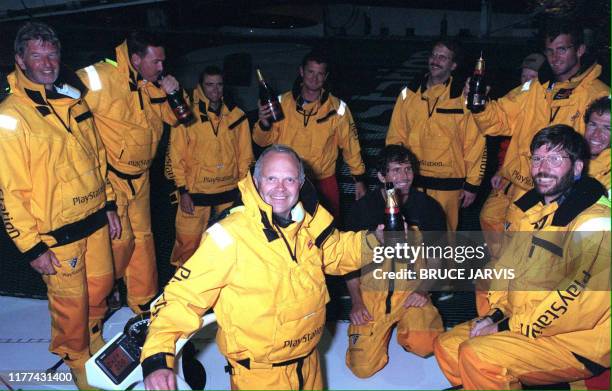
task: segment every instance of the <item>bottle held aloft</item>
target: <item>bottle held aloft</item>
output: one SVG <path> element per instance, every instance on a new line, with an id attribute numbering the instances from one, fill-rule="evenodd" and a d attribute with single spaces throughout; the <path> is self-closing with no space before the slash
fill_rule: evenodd
<path id="1" fill-rule="evenodd" d="M 194 116 L 191 109 L 185 100 L 182 93 L 182 89 L 179 88 L 171 93 L 168 93 L 167 96 L 168 102 L 177 119 L 180 124 L 186 125 L 190 123 L 194 120 Z"/>
<path id="2" fill-rule="evenodd" d="M 392 182 L 385 183 L 386 199 L 386 203 L 384 215 L 384 219 L 385 231 L 404 231 L 403 220 L 397 200 L 394 187 Z"/>
<path id="3" fill-rule="evenodd" d="M 271 115 L 270 122 L 276 122 L 280 121 L 284 119 L 284 115 L 279 101 L 277 96 L 271 88 L 266 82 L 262 75 L 260 70 L 256 68 L 256 72 L 259 84 L 259 97 L 261 104 L 270 108 Z"/>
<path id="4" fill-rule="evenodd" d="M 471 112 L 476 113 L 482 112 L 484 110 L 486 103 L 486 95 L 485 72 L 485 62 L 481 54 L 480 58 L 477 61 L 474 71 L 469 83 L 469 90 L 467 100 L 467 107 Z"/>

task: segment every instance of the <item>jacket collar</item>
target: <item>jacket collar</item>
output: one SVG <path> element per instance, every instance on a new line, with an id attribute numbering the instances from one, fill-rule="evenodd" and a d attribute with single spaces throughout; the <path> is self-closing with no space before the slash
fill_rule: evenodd
<path id="1" fill-rule="evenodd" d="M 601 73 L 601 65 L 594 63 L 589 66 L 580 68 L 582 69 L 579 72 L 568 80 L 563 82 L 559 82 L 554 84 L 555 89 L 561 88 L 568 89 L 573 89 L 584 83 L 591 82 L 599 77 Z"/>
<path id="2" fill-rule="evenodd" d="M 301 78 L 298 78 L 294 84 L 292 88 L 292 95 L 297 104 L 299 99 L 300 101 L 301 99 L 301 89 L 302 87 Z M 330 93 L 327 89 L 323 89 L 319 100 L 321 105 L 322 105 L 329 99 Z"/>
<path id="3" fill-rule="evenodd" d="M 193 90 L 192 103 L 193 107 L 197 108 L 201 117 L 201 121 L 204 123 L 208 116 L 208 109 L 210 106 L 210 101 L 205 95 L 202 86 L 198 83 L 197 87 Z M 228 102 L 225 97 L 223 97 L 221 109 L 221 113 L 225 115 L 229 114 L 235 106 L 232 101 Z"/>
<path id="4" fill-rule="evenodd" d="M 6 76 L 11 90 L 15 95 L 23 97 L 38 107 L 48 107 L 48 92 L 42 84 L 35 83 L 28 78 L 17 64 L 15 64 L 15 71 Z M 79 99 L 87 92 L 87 88 L 74 72 L 70 71 L 63 66 L 60 66 L 60 71 L 57 79 L 54 85 L 58 88 L 69 86 L 73 91 L 73 96 L 60 95 L 51 93 L 51 98 L 56 98 L 56 95 L 63 101 L 73 102 Z"/>
<path id="5" fill-rule="evenodd" d="M 273 221 L 272 207 L 264 202 L 256 189 L 252 175 L 249 172 L 246 177 L 237 184 L 241 194 L 241 199 L 244 204 L 247 215 L 261 224 L 264 233 L 269 242 L 279 237 L 274 227 Z M 294 207 L 291 212 L 292 220 L 299 224 L 291 224 L 287 229 L 283 229 L 284 232 L 289 231 L 293 234 L 297 233 L 296 228 L 309 225 L 319 206 L 318 200 L 315 189 L 311 182 L 307 179 L 301 189 L 298 203 Z"/>
<path id="6" fill-rule="evenodd" d="M 453 99 L 461 96 L 463 90 L 463 86 L 451 75 L 448 80 L 442 84 L 449 90 L 449 98 Z M 410 90 L 416 93 L 418 90 L 422 95 L 427 89 L 427 82 L 429 74 L 428 72 L 423 74 L 420 78 L 416 78 L 407 86 Z"/>
<path id="7" fill-rule="evenodd" d="M 567 225 L 586 209 L 597 202 L 602 196 L 606 196 L 606 190 L 598 181 L 588 176 L 584 175 L 582 178 L 575 182 L 573 186 L 564 198 L 555 213 L 551 225 L 563 227 Z M 543 198 L 534 188 L 515 201 L 515 205 L 524 212 L 526 212 L 540 203 L 543 203 Z"/>
<path id="8" fill-rule="evenodd" d="M 115 49 L 116 56 L 118 69 L 120 70 L 120 73 L 126 77 L 129 83 L 131 91 L 136 91 L 138 88 L 139 82 L 143 80 L 142 76 L 134 69 L 130 61 L 127 43 L 128 40 L 124 41 L 118 46 Z"/>

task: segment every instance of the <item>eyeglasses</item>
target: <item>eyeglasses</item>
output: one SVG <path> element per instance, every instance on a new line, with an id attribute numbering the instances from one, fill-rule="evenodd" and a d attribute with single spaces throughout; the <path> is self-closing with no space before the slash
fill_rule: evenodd
<path id="1" fill-rule="evenodd" d="M 530 158 L 532 166 L 537 167 L 541 166 L 542 165 L 544 161 L 548 161 L 548 163 L 551 167 L 555 168 L 559 167 L 562 163 L 564 159 L 569 159 L 569 157 L 567 156 L 553 155 L 549 156 L 533 156 Z"/>
<path id="2" fill-rule="evenodd" d="M 548 57 L 552 56 L 555 54 L 561 55 L 565 55 L 569 49 L 574 47 L 574 45 L 569 45 L 571 46 L 564 46 L 566 47 L 561 46 L 553 49 L 554 48 L 547 48 L 544 50 L 544 54 Z"/>

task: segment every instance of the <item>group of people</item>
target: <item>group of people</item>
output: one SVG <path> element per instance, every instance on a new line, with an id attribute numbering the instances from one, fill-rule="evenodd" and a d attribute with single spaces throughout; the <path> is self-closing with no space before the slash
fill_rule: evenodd
<path id="1" fill-rule="evenodd" d="M 379 184 L 368 193 L 357 128 L 347 104 L 325 89 L 329 60 L 316 50 L 304 57 L 294 89 L 278 97 L 286 118 L 273 123 L 269 107 L 259 103 L 257 121 L 251 129 L 245 113 L 223 94 L 223 70 L 213 66 L 205 68 L 195 89 L 183 94 L 195 117 L 191 123 L 181 125 L 169 106 L 167 96 L 181 89 L 177 80 L 164 72 L 165 49 L 157 36 L 135 31 L 116 49 L 116 55 L 73 73 L 61 66 L 61 44 L 53 28 L 31 21 L 20 27 L 15 40 L 15 71 L 9 75 L 10 92 L 0 105 L 0 200 L 5 228 L 28 264 L 41 274 L 47 286 L 52 327 L 51 351 L 65 359 L 79 389 L 89 389 L 83 363 L 103 345 L 102 322 L 118 279 L 126 282 L 128 306 L 137 314 L 148 310 L 150 301 L 158 294 L 156 258 L 151 228 L 149 170 L 163 131 L 171 132 L 165 175 L 174 181 L 178 194 L 175 242 L 170 261 L 178 270 L 157 302 L 141 358 L 147 389 L 174 389 L 175 341 L 198 331 L 203 313 L 213 308 L 219 328 L 217 343 L 226 360 L 232 389 L 323 389 L 317 345 L 325 326 L 325 305 L 329 301 L 324 274 L 345 275 L 352 302 L 346 364 L 357 377 L 370 377 L 386 365 L 392 328 L 397 325 L 398 344 L 421 357 L 434 353 L 446 378 L 468 389 L 504 389 L 585 379 L 609 368 L 610 336 L 609 270 L 610 248 L 610 89 L 598 79 L 602 67 L 587 63 L 580 29 L 559 23 L 545 33 L 544 53 L 555 79 L 545 83 L 531 78 L 500 99 L 488 101 L 484 112 L 472 113 L 466 108 L 464 82 L 451 76 L 462 60 L 460 45 L 447 39 L 434 44 L 428 63 L 428 73 L 400 91 L 376 169 Z M 419 231 L 456 231 L 460 208 L 472 204 L 484 176 L 486 135 L 510 135 L 505 159 L 480 217 L 495 268 L 510 264 L 525 270 L 535 261 L 565 267 L 557 282 L 579 280 L 583 289 L 557 311 L 555 294 L 571 288 L 554 285 L 533 291 L 542 276 L 527 273 L 520 284 L 477 292 L 478 318 L 446 331 L 427 290 L 368 290 L 361 284 L 359 271 L 384 239 L 385 184 L 393 183 L 406 224 Z M 335 167 L 340 149 L 354 179 L 356 202 L 342 232 L 334 226 L 341 208 Z M 526 57 L 522 67 L 536 72 L 544 61 L 540 54 Z M 254 164 L 252 142 L 266 148 Z M 213 215 L 226 215 L 211 225 Z M 529 242 L 519 232 L 529 232 Z"/>

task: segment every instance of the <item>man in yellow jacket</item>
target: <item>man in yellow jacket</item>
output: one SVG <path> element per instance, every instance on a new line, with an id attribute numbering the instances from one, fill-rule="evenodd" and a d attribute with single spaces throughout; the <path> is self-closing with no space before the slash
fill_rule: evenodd
<path id="1" fill-rule="evenodd" d="M 585 132 L 585 138 L 589 146 L 591 157 L 589 164 L 589 175 L 601 182 L 608 191 L 608 198 L 610 198 L 610 189 L 611 185 L 610 180 L 611 161 L 610 148 L 610 106 L 611 102 L 609 96 L 604 96 L 592 102 L 587 109 L 584 118 L 586 127 Z"/>
<path id="2" fill-rule="evenodd" d="M 109 178 L 117 197 L 118 213 L 124 228 L 121 237 L 112 241 L 115 271 L 115 278 L 124 278 L 128 295 L 128 305 L 136 314 L 147 309 L 147 304 L 158 292 L 156 259 L 150 219 L 150 195 L 149 168 L 155 155 L 165 124 L 174 124 L 176 120 L 168 104 L 166 95 L 178 90 L 178 83 L 171 75 L 161 79 L 165 57 L 164 48 L 158 38 L 141 32 L 132 32 L 128 39 L 116 48 L 116 58 L 103 61 L 80 70 L 78 74 L 90 90 L 85 98 L 93 113 L 96 125 L 107 152 Z"/>
<path id="3" fill-rule="evenodd" d="M 535 187 L 512 204 L 510 215 L 515 215 L 509 228 L 514 234 L 495 266 L 497 270 L 513 270 L 514 279 L 494 281 L 489 294 L 491 309 L 485 316 L 462 324 L 439 336 L 434 345 L 435 356 L 444 374 L 454 386 L 462 384 L 464 389 L 517 389 L 523 385 L 541 385 L 563 382 L 571 382 L 597 375 L 610 366 L 610 202 L 602 185 L 584 173 L 584 166 L 589 157 L 588 147 L 581 135 L 567 125 L 555 125 L 543 129 L 535 135 L 531 144 L 531 174 Z"/>
<path id="4" fill-rule="evenodd" d="M 48 350 L 60 356 L 71 369 L 77 386 L 81 389 L 89 389 L 83 365 L 102 345 L 102 321 L 107 310 L 106 299 L 113 285 L 113 270 L 110 238 L 121 235 L 121 226 L 117 215 L 112 188 L 106 180 L 107 168 L 105 150 L 96 130 L 90 109 L 82 98 L 88 91 L 75 74 L 60 67 L 60 42 L 53 28 L 41 23 L 27 23 L 18 30 L 15 42 L 15 71 L 9 75 L 10 93 L 0 106 L 0 208 L 5 229 L 23 256 L 23 260 L 41 275 L 46 285 L 51 317 L 51 342 Z"/>
<path id="5" fill-rule="evenodd" d="M 485 140 L 479 133 L 470 113 L 463 106 L 463 99 L 461 94 L 463 83 L 456 81 L 451 75 L 460 61 L 460 48 L 455 41 L 440 41 L 434 45 L 428 63 L 429 71 L 423 78 L 404 88 L 398 97 L 393 111 L 385 144 L 403 144 L 415 153 L 420 162 L 420 175 L 415 178 L 414 186 L 436 200 L 442 207 L 446 215 L 448 229 L 452 231 L 457 230 L 459 211 L 459 207 L 467 207 L 472 204 L 483 177 L 486 163 Z"/>
<path id="6" fill-rule="evenodd" d="M 208 228 L 197 251 L 177 272 L 166 288 L 160 303 L 153 311 L 153 318 L 141 356 L 146 389 L 174 389 L 176 385 L 173 372 L 175 343 L 178 338 L 188 336 L 199 329 L 202 315 L 210 308 L 214 309 L 219 327 L 216 344 L 228 361 L 231 388 L 253 390 L 323 389 L 317 346 L 325 327 L 325 306 L 329 300 L 324 274 L 344 274 L 360 267 L 362 256 L 372 258 L 371 248 L 378 245 L 382 232 L 375 236 L 362 231 L 341 233 L 334 229 L 332 216 L 318 204 L 314 189 L 305 179 L 303 166 L 297 154 L 289 147 L 274 145 L 265 150 L 256 163 L 253 176 L 249 175 L 238 183 L 244 205 L 219 222 Z"/>
<path id="7" fill-rule="evenodd" d="M 179 192 L 179 206 L 176 217 L 176 238 L 170 261 L 176 267 L 181 266 L 197 250 L 203 231 L 207 228 L 209 219 L 213 210 L 217 214 L 229 207 L 238 199 L 237 182 L 245 177 L 253 160 L 253 156 L 249 123 L 244 112 L 229 100 L 223 98 L 223 77 L 221 69 L 212 65 L 203 71 L 201 79 L 192 96 L 192 108 L 196 118 L 195 122 L 187 126 L 180 126 L 172 130 L 169 153 L 173 178 Z"/>
<path id="8" fill-rule="evenodd" d="M 499 173 L 503 177 L 497 189 L 492 192 L 482 209 L 480 219 L 482 230 L 494 232 L 502 232 L 507 211 L 510 204 L 532 188 L 533 184 L 529 171 L 529 144 L 535 133 L 543 127 L 555 124 L 568 124 L 584 135 L 585 125 L 583 118 L 587 105 L 596 98 L 610 94 L 610 88 L 598 79 L 601 72 L 601 66 L 597 64 L 585 64 L 583 60 L 586 49 L 581 28 L 575 25 L 556 24 L 551 25 L 545 35 L 545 54 L 554 76 L 554 81 L 541 83 L 536 79 L 528 81 L 522 85 L 521 91 L 488 103 L 483 112 L 474 114 L 474 118 L 481 132 L 486 135 L 495 136 L 511 136 L 503 165 Z M 495 244 L 490 242 L 490 247 L 495 248 Z"/>
<path id="9" fill-rule="evenodd" d="M 263 147 L 276 143 L 284 144 L 292 147 L 305 162 L 309 176 L 313 180 L 322 199 L 322 203 L 337 219 L 340 214 L 340 206 L 339 191 L 336 176 L 336 165 L 339 147 L 355 183 L 355 196 L 357 200 L 366 194 L 367 189 L 366 184 L 365 166 L 362 160 L 356 125 L 347 104 L 323 88 L 328 75 L 329 61 L 323 52 L 313 51 L 305 56 L 299 69 L 301 83 L 295 85 L 293 90 L 285 93 L 279 97 L 285 118 L 281 122 L 270 123 L 271 113 L 269 107 L 259 104 L 259 120 L 255 125 L 253 131 L 253 141 Z"/>

